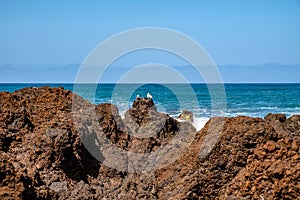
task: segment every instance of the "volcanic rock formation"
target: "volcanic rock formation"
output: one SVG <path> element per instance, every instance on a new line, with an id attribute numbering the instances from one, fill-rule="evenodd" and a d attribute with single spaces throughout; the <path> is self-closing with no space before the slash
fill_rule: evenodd
<path id="1" fill-rule="evenodd" d="M 177 121 L 166 114 L 158 112 L 152 99 L 138 98 L 122 120 L 116 106 L 109 104 L 94 105 L 69 91 L 59 88 L 41 87 L 43 88 L 27 88 L 10 93 L 0 92 L 0 199 L 294 199 L 300 198 L 300 116 L 293 116 L 287 119 L 285 115 L 271 114 L 262 119 L 242 116 L 231 118 L 216 117 L 210 119 L 203 129 L 197 132 L 191 124 Z"/>

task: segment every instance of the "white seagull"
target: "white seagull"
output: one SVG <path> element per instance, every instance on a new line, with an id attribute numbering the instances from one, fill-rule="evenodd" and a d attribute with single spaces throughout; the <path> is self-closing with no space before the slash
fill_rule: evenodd
<path id="1" fill-rule="evenodd" d="M 138 96 L 137 94 L 136 99 L 140 98 L 139 94 Z"/>
<path id="2" fill-rule="evenodd" d="M 147 97 L 148 99 L 152 99 L 153 98 L 151 94 L 149 93 L 147 93 Z"/>

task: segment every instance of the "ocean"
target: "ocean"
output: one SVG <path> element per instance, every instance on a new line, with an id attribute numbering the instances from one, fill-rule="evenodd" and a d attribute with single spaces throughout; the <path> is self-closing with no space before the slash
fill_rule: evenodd
<path id="1" fill-rule="evenodd" d="M 294 114 L 300 114 L 300 83 L 294 84 L 224 84 L 225 96 L 213 96 L 218 92 L 207 89 L 215 87 L 209 87 L 205 84 L 161 84 L 100 84 L 96 85 L 88 84 L 77 85 L 64 83 L 60 84 L 46 83 L 6 84 L 2 83 L 0 86 L 0 91 L 5 91 L 12 92 L 19 89 L 29 87 L 40 87 L 44 86 L 59 87 L 61 86 L 76 93 L 95 104 L 104 103 L 111 103 L 118 106 L 121 117 L 129 109 L 137 95 L 144 98 L 149 92 L 153 97 L 154 102 L 160 112 L 164 112 L 173 117 L 178 117 L 182 110 L 188 110 L 193 112 L 195 117 L 194 125 L 198 130 L 201 129 L 210 117 L 215 115 L 212 110 L 217 108 L 220 109 L 217 115 L 220 115 L 229 117 L 241 115 L 255 117 L 263 117 L 270 113 L 283 113 L 288 117 Z M 97 89 L 93 90 L 94 86 Z"/>

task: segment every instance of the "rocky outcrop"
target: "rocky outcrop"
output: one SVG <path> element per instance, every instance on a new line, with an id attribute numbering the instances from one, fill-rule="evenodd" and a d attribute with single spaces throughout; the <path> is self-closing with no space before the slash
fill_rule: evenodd
<path id="1" fill-rule="evenodd" d="M 158 112 L 152 99 L 138 97 L 122 120 L 115 105 L 107 104 L 94 105 L 69 91 L 59 88 L 42 87 L 22 89 L 13 93 L 1 92 L 0 98 L 0 199 L 298 199 L 300 191 L 300 148 L 300 116 L 293 116 L 287 119 L 285 115 L 271 114 L 264 119 L 247 117 L 224 118 L 220 117 L 212 118 L 201 131 L 196 132 L 189 123 L 177 121 L 166 114 Z M 115 148 L 122 153 L 118 156 Z"/>
<path id="2" fill-rule="evenodd" d="M 277 137 L 273 140 L 269 140 L 255 148 L 252 154 L 247 158 L 246 167 L 241 170 L 237 175 L 226 187 L 225 196 L 230 197 L 234 196 L 246 199 L 298 199 L 300 192 L 300 136 L 299 132 L 300 128 L 300 116 L 293 116 L 287 119 L 286 119 L 285 115 L 279 114 L 270 114 L 265 117 L 265 119 L 276 131 Z"/>
<path id="3" fill-rule="evenodd" d="M 183 109 L 181 113 L 178 117 L 178 119 L 183 120 L 189 122 L 193 122 L 194 121 L 193 117 L 193 113 L 190 111 L 184 110 Z"/>

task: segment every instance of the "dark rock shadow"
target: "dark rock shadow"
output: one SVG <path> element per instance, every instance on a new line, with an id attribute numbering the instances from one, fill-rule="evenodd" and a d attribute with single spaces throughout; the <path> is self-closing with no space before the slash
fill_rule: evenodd
<path id="1" fill-rule="evenodd" d="M 95 178 L 98 176 L 100 167 L 101 167 L 101 163 L 100 161 L 104 158 L 102 153 L 99 151 L 99 147 L 95 145 L 95 140 L 96 136 L 93 132 L 93 134 L 90 134 L 88 138 L 81 138 L 81 140 L 86 140 L 82 142 L 84 143 L 80 143 L 78 148 L 76 152 L 71 145 L 69 148 L 64 148 L 62 152 L 63 156 L 63 160 L 62 158 L 60 167 L 69 178 L 77 181 L 81 181 L 82 180 L 87 183 L 88 182 L 87 177 L 91 176 Z M 87 150 L 83 144 L 89 144 L 89 150 Z M 96 159 L 93 155 L 95 155 L 99 156 Z M 89 151 L 92 151 L 91 154 Z"/>

